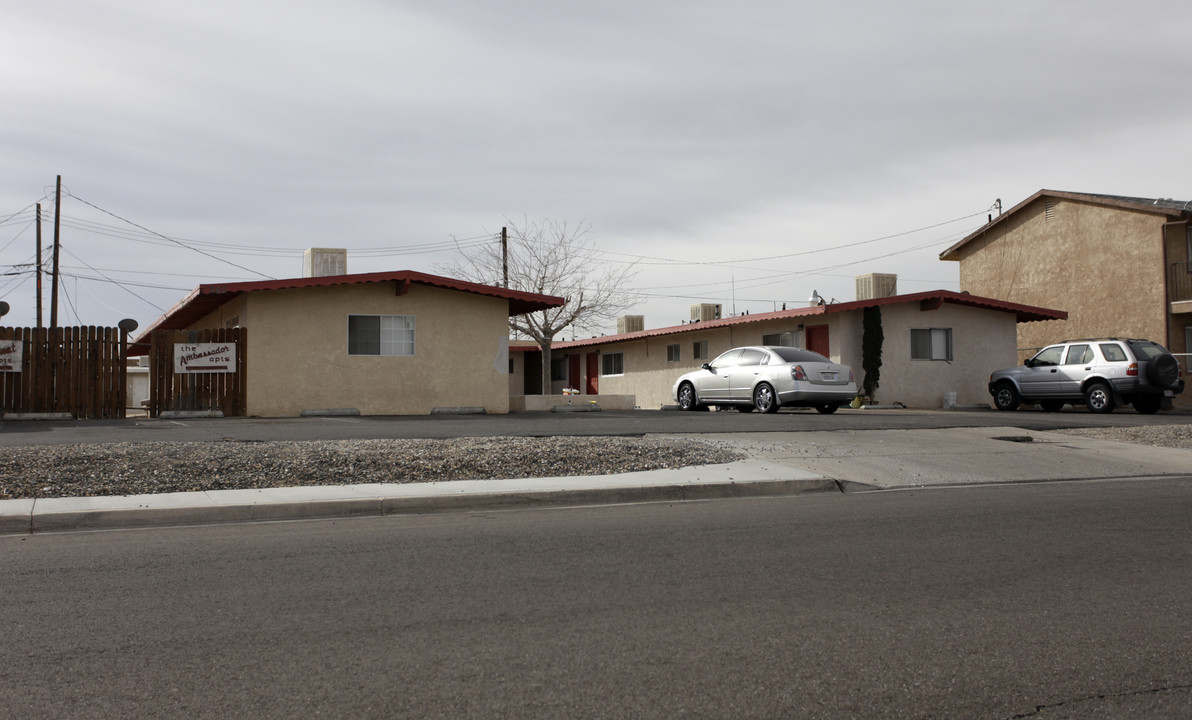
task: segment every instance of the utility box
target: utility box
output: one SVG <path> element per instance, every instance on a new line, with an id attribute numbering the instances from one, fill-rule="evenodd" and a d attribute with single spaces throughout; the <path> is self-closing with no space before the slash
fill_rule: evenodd
<path id="1" fill-rule="evenodd" d="M 856 300 L 861 301 L 889 297 L 897 295 L 897 274 L 870 273 L 855 277 L 856 289 Z"/>
<path id="2" fill-rule="evenodd" d="M 644 330 L 644 315 L 626 315 L 617 318 L 617 330 L 618 334 L 622 334 L 636 332 L 640 332 Z"/>
<path id="3" fill-rule="evenodd" d="M 708 322 L 706 321 L 721 319 L 721 312 L 722 306 L 719 304 L 703 303 L 690 306 L 690 322 Z"/>
<path id="4" fill-rule="evenodd" d="M 303 277 L 321 277 L 347 275 L 347 249 L 310 248 L 304 251 L 303 260 Z"/>

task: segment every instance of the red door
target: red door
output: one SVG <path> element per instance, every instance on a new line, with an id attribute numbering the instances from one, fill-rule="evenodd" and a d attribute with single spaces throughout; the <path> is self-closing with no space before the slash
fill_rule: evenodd
<path id="1" fill-rule="evenodd" d="M 829 350 L 829 326 L 825 325 L 818 326 L 810 326 L 806 328 L 806 349 L 820 354 L 826 357 L 830 357 Z"/>
<path id="2" fill-rule="evenodd" d="M 595 353 L 587 353 L 587 376 L 585 394 L 592 395 L 598 394 L 598 382 L 600 366 L 599 354 Z"/>
<path id="3" fill-rule="evenodd" d="M 580 387 L 580 374 L 581 366 L 580 364 L 581 356 L 577 354 L 568 356 L 568 383 L 567 387 L 577 389 Z"/>

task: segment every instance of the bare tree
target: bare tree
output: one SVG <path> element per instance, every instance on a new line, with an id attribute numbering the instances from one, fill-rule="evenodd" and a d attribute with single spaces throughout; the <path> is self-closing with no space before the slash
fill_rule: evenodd
<path id="1" fill-rule="evenodd" d="M 627 290 L 637 273 L 634 263 L 611 263 L 598 257 L 591 234 L 591 224 L 584 221 L 573 227 L 565 221 L 549 220 L 533 221 L 526 219 L 519 225 L 506 219 L 508 234 L 508 288 L 516 290 L 565 297 L 564 306 L 508 318 L 510 329 L 537 342 L 542 352 L 542 394 L 551 394 L 551 345 L 555 337 L 566 328 L 571 327 L 573 335 L 595 332 L 633 304 L 636 298 Z M 464 260 L 437 267 L 443 274 L 472 282 L 502 286 L 505 264 L 500 241 L 464 246 L 457 239 L 457 247 Z"/>

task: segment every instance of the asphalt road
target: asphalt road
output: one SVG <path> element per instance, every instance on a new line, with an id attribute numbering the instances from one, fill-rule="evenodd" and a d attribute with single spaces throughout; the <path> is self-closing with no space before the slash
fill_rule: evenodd
<path id="1" fill-rule="evenodd" d="M 749 433 L 835 430 L 839 429 L 866 430 L 1009 426 L 1041 431 L 1072 427 L 1102 427 L 1192 422 L 1192 412 L 1180 410 L 1145 416 L 1127 408 L 1102 416 L 1071 408 L 1054 414 L 1031 409 L 1014 412 L 947 410 L 842 410 L 832 415 L 822 415 L 812 410 L 790 410 L 771 415 L 734 412 L 626 411 L 622 412 L 524 413 L 501 415 L 445 415 L 371 417 L 246 418 L 169 420 L 138 418 L 114 421 L 0 421 L 0 446 L 156 441 L 256 441 L 415 438 L 437 439 L 492 436 L 623 435 L 701 433 Z"/>
<path id="2" fill-rule="evenodd" d="M 1184 718 L 1192 707 L 1192 481 L 1064 483 L 566 509 L 11 537 L 0 537 L 0 716 L 33 718 L 290 717 L 555 718 Z"/>

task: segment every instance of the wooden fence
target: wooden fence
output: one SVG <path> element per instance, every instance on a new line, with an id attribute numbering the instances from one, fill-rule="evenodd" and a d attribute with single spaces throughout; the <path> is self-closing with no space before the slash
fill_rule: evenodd
<path id="1" fill-rule="evenodd" d="M 122 348 L 122 338 L 120 329 L 89 326 L 61 328 L 0 328 L 0 344 L 12 358 L 19 351 L 22 360 L 8 371 L 0 372 L 0 409 L 5 413 L 68 413 L 78 419 L 109 419 L 125 417 L 126 371 Z"/>
<path id="2" fill-rule="evenodd" d="M 160 417 L 163 411 L 221 412 L 225 417 L 246 415 L 246 351 L 247 331 L 243 328 L 196 330 L 158 330 L 151 334 L 149 362 L 150 373 L 149 382 L 150 391 L 148 412 L 151 417 Z M 226 344 L 234 349 L 234 366 L 219 372 L 176 372 L 174 345 L 179 344 L 207 344 Z"/>

